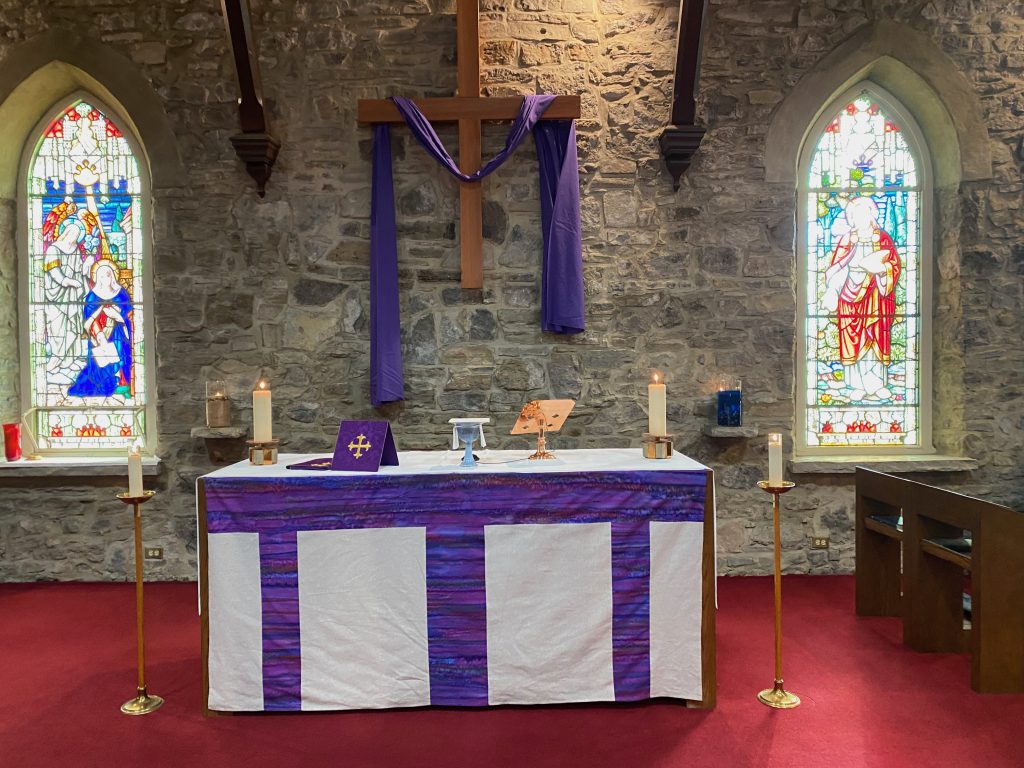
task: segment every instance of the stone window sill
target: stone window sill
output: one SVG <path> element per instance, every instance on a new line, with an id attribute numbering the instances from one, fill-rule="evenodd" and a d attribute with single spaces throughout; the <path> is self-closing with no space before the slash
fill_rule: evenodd
<path id="1" fill-rule="evenodd" d="M 0 478 L 43 477 L 98 477 L 127 476 L 127 458 L 110 457 L 63 456 L 59 457 L 47 456 L 40 459 L 31 461 L 24 459 L 14 462 L 9 462 L 0 458 Z M 155 456 L 145 456 L 142 460 L 143 476 L 157 476 L 160 472 L 160 459 Z"/>
<path id="2" fill-rule="evenodd" d="M 978 468 L 978 461 L 972 458 L 937 454 L 907 455 L 885 457 L 848 455 L 838 456 L 807 456 L 795 457 L 788 462 L 791 474 L 852 474 L 858 466 L 878 471 L 899 473 L 918 472 L 936 472 L 940 473 L 972 471 Z"/>

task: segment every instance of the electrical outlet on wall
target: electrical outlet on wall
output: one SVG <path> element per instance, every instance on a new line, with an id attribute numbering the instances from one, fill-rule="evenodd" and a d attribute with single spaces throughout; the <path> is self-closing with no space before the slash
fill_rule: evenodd
<path id="1" fill-rule="evenodd" d="M 164 556 L 162 547 L 147 547 L 144 551 L 144 557 L 148 560 L 163 560 Z"/>
<path id="2" fill-rule="evenodd" d="M 829 549 L 829 536 L 814 536 L 812 539 L 811 549 Z"/>

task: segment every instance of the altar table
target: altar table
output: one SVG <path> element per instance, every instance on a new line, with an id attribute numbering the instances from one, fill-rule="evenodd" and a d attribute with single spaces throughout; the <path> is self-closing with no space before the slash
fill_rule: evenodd
<path id="1" fill-rule="evenodd" d="M 374 474 L 287 470 L 286 465 L 314 457 L 284 454 L 276 466 L 233 465 L 199 478 L 200 590 L 206 711 L 299 711 L 443 705 L 469 706 L 639 700 L 664 696 L 711 708 L 715 702 L 714 503 L 712 470 L 682 456 L 646 461 L 637 449 L 561 450 L 554 461 L 527 461 L 527 451 L 480 451 L 481 467 L 460 469 L 461 452 L 401 452 L 399 465 Z"/>

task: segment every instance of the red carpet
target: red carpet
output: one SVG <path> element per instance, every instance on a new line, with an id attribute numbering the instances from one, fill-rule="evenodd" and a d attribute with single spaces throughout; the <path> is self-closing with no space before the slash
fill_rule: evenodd
<path id="1" fill-rule="evenodd" d="M 426 710 L 203 718 L 202 713 L 195 584 L 147 584 L 148 676 L 151 690 L 168 700 L 160 711 L 137 719 L 120 714 L 119 705 L 134 693 L 134 593 L 132 584 L 66 584 L 0 585 L 0 766 L 300 766 L 399 767 L 584 766 L 588 768 L 650 766 L 1024 766 L 1024 696 L 980 696 L 970 691 L 966 656 L 916 654 L 902 648 L 896 619 L 859 619 L 854 615 L 852 577 L 794 577 L 784 578 L 785 675 L 787 686 L 802 697 L 803 705 L 791 711 L 773 711 L 755 701 L 756 692 L 770 684 L 772 673 L 771 579 L 762 578 L 721 579 L 718 641 L 719 703 L 715 712 L 693 711 L 674 703 L 462 710 Z"/>

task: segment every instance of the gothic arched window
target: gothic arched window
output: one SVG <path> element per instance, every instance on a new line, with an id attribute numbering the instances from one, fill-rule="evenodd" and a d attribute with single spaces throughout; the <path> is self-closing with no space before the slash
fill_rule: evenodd
<path id="1" fill-rule="evenodd" d="M 26 228 L 23 287 L 26 298 L 23 331 L 23 395 L 30 412 L 30 426 L 42 452 L 100 452 L 123 448 L 147 437 L 147 408 L 151 399 L 148 375 L 146 324 L 149 267 L 143 227 L 148 214 L 148 189 L 133 142 L 124 136 L 122 123 L 97 106 L 88 96 L 65 103 L 33 138 L 24 181 Z"/>
<path id="2" fill-rule="evenodd" d="M 808 452 L 853 453 L 930 452 L 930 267 L 928 237 L 931 229 L 930 166 L 920 131 L 894 100 L 873 86 L 862 84 L 831 105 L 807 139 L 801 167 L 798 302 L 802 323 L 799 328 L 797 446 Z"/>

